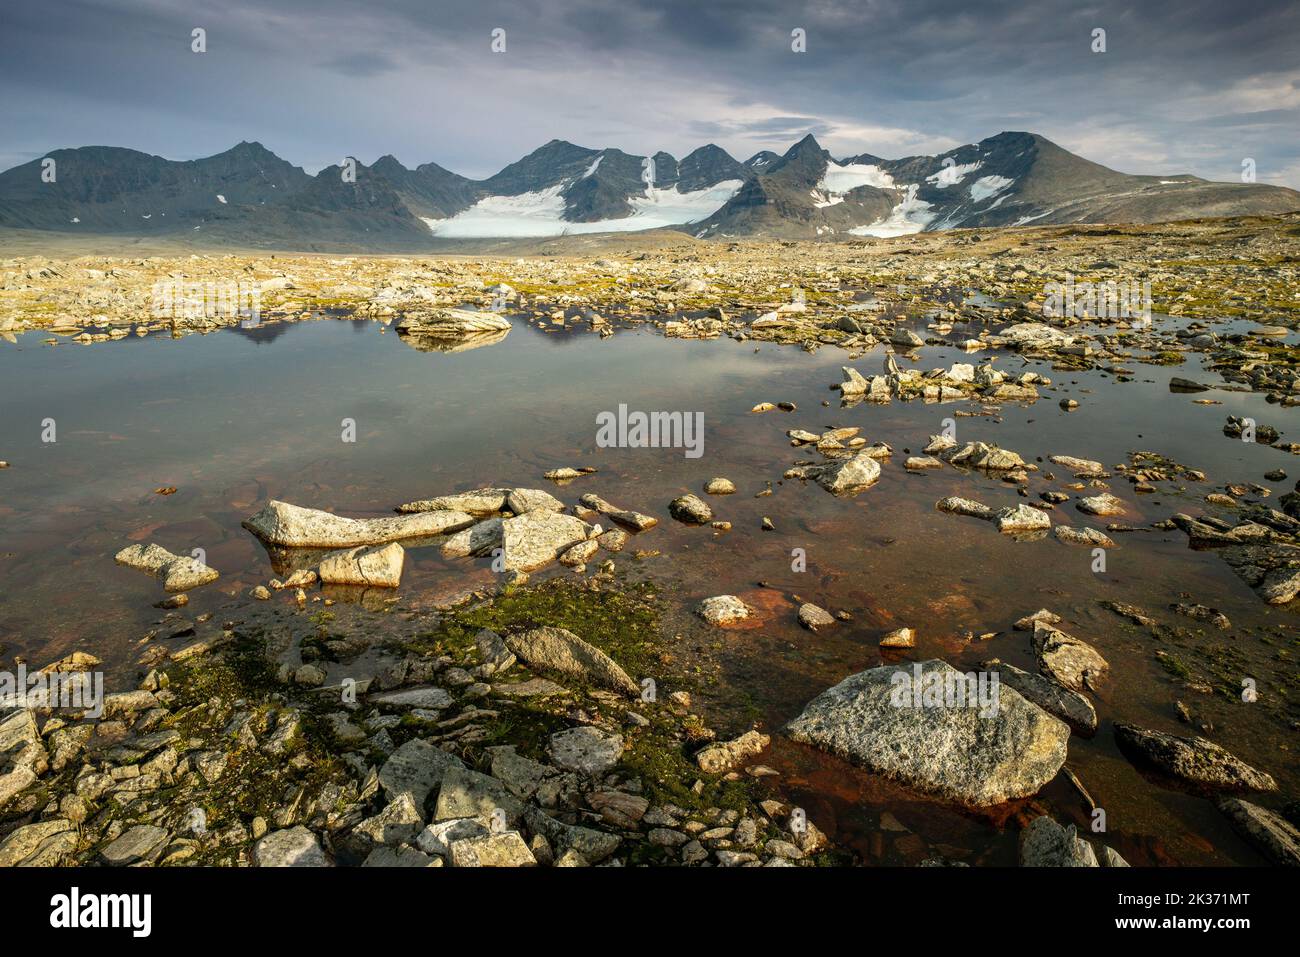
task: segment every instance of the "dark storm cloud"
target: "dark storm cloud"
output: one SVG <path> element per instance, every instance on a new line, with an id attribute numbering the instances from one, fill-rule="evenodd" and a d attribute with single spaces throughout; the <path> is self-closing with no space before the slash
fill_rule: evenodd
<path id="1" fill-rule="evenodd" d="M 1099 162 L 1132 172 L 1191 172 L 1224 180 L 1236 175 L 1244 156 L 1255 158 L 1262 179 L 1300 185 L 1300 152 L 1294 131 L 1300 106 L 1300 4 L 1282 1 L 1241 4 L 1201 1 L 1125 3 L 821 0 L 802 4 L 757 0 L 520 0 L 345 2 L 341 0 L 234 0 L 218 5 L 189 0 L 56 0 L 0 13 L 0 120 L 6 133 L 0 164 L 7 166 L 60 146 L 106 142 L 180 158 L 214 153 L 241 139 L 254 139 L 312 170 L 352 153 L 366 161 L 391 151 L 410 166 L 430 160 L 471 175 L 488 174 L 552 137 L 643 153 L 664 149 L 680 155 L 710 139 L 744 157 L 761 148 L 783 150 L 809 130 L 837 154 L 906 155 L 943 149 L 1009 129 L 1035 130 Z M 207 29 L 208 53 L 190 53 L 190 31 Z M 807 53 L 791 52 L 791 30 L 806 31 Z M 1092 30 L 1106 30 L 1106 53 L 1091 52 Z M 506 53 L 490 51 L 494 28 L 506 30 Z"/>

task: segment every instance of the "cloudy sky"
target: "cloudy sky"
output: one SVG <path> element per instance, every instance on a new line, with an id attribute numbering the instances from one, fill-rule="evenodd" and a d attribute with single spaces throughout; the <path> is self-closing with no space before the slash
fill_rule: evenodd
<path id="1" fill-rule="evenodd" d="M 552 138 L 643 154 L 662 149 L 678 156 L 713 141 L 742 159 L 763 148 L 782 151 L 809 130 L 836 156 L 868 152 L 887 157 L 937 152 L 1005 130 L 1037 131 L 1073 151 L 1128 173 L 1194 173 L 1211 179 L 1238 180 L 1244 157 L 1255 159 L 1259 181 L 1300 187 L 1300 4 L 1293 0 L 1145 0 L 1134 2 L 915 0 L 368 0 L 222 0 L 48 0 L 0 8 L 0 169 L 60 147 L 115 144 L 183 160 L 220 152 L 242 139 L 255 140 L 311 172 L 351 154 L 366 163 L 389 152 L 411 167 L 430 160 L 469 176 L 486 176 Z M 190 51 L 195 27 L 206 30 L 207 52 Z M 806 32 L 806 53 L 791 51 L 794 29 Z M 1092 52 L 1095 29 L 1105 29 L 1105 53 Z M 505 30 L 505 52 L 491 50 L 496 29 Z"/>

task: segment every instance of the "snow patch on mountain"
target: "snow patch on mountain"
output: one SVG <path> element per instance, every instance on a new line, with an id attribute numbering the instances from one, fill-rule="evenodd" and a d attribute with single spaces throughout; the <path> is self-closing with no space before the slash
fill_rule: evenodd
<path id="1" fill-rule="evenodd" d="M 696 222 L 710 216 L 723 206 L 742 186 L 742 180 L 727 180 L 708 188 L 682 193 L 676 188 L 648 188 L 645 193 L 628 197 L 633 212 L 627 217 L 589 222 L 570 222 L 564 219 L 565 201 L 561 193 L 565 184 L 558 184 L 543 190 L 511 196 L 488 196 L 469 208 L 447 219 L 422 218 L 434 236 L 445 238 L 537 237 L 615 231 L 637 231 Z"/>
<path id="2" fill-rule="evenodd" d="M 583 174 L 581 178 L 585 178 L 589 177 L 595 173 L 604 157 L 604 153 L 600 153 Z"/>
<path id="3" fill-rule="evenodd" d="M 997 194 L 1013 184 L 1013 180 L 1009 178 L 995 175 L 980 177 L 968 189 L 973 202 L 981 202 Z"/>
<path id="4" fill-rule="evenodd" d="M 817 189 L 833 194 L 842 194 L 862 186 L 871 186 L 884 189 L 895 188 L 895 182 L 889 174 L 877 166 L 868 164 L 839 164 L 833 161 L 829 161 L 821 179 L 817 185 Z"/>
<path id="5" fill-rule="evenodd" d="M 927 181 L 931 183 L 937 188 L 943 189 L 959 183 L 970 173 L 979 169 L 982 164 L 979 160 L 972 163 L 959 165 L 946 165 L 938 171 L 926 177 Z"/>
<path id="6" fill-rule="evenodd" d="M 856 227 L 848 231 L 852 234 L 877 237 L 889 237 L 907 235 L 920 232 L 937 217 L 937 213 L 932 211 L 932 204 L 917 198 L 918 184 L 908 185 L 903 200 L 891 210 L 889 216 L 865 226 Z"/>

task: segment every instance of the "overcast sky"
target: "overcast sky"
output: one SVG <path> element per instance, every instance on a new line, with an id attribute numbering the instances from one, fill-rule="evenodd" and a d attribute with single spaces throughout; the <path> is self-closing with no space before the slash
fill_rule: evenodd
<path id="1" fill-rule="evenodd" d="M 742 160 L 761 148 L 780 152 L 810 130 L 837 157 L 866 152 L 888 157 L 937 152 L 1005 130 L 1035 131 L 1090 159 L 1132 173 L 1192 173 L 1212 179 L 1239 180 L 1243 157 L 1256 160 L 1259 181 L 1300 187 L 1300 1 L 1146 0 L 1135 2 L 916 0 L 666 0 L 368 0 L 223 0 L 219 3 L 184 0 L 6 0 L 0 10 L 0 169 L 62 147 L 116 144 L 182 160 L 211 155 L 246 138 L 313 172 L 350 154 L 367 163 L 388 152 L 410 167 L 430 160 L 468 176 L 486 176 L 552 138 L 643 154 L 662 149 L 679 156 L 712 141 Z M 191 53 L 191 30 L 206 29 L 207 52 Z M 791 32 L 806 30 L 806 53 L 792 52 Z M 505 53 L 492 52 L 492 31 L 505 30 Z M 1106 52 L 1091 52 L 1097 28 L 1105 30 Z"/>

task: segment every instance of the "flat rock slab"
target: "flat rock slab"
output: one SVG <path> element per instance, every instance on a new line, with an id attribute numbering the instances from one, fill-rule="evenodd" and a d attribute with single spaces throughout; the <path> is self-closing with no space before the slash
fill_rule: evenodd
<path id="1" fill-rule="evenodd" d="M 1168 773 L 1191 783 L 1229 789 L 1267 791 L 1275 791 L 1279 788 L 1271 776 L 1250 766 L 1219 745 L 1200 737 L 1183 737 L 1126 724 L 1116 724 L 1114 728 L 1116 740 L 1124 747 Z"/>
<path id="2" fill-rule="evenodd" d="M 784 730 L 794 740 L 812 745 L 904 785 L 972 807 L 984 807 L 1035 794 L 1058 773 L 1065 760 L 1070 728 L 1010 688 L 999 687 L 996 709 L 981 707 L 974 694 L 967 693 L 966 705 L 949 706 L 958 691 L 968 691 L 967 677 L 945 662 L 933 659 L 918 664 L 877 667 L 855 674 L 818 696 Z"/>
<path id="3" fill-rule="evenodd" d="M 379 518 L 355 519 L 273 500 L 241 525 L 267 543 L 287 547 L 350 548 L 357 546 L 376 545 L 412 538 L 449 534 L 472 525 L 476 519 L 467 513 L 453 510 L 439 510 Z"/>
<path id="4" fill-rule="evenodd" d="M 524 514 L 502 520 L 502 566 L 505 571 L 531 571 L 542 567 L 555 560 L 571 546 L 599 534 L 601 530 L 574 516 L 551 511 L 543 508 L 537 508 Z"/>
<path id="5" fill-rule="evenodd" d="M 547 669 L 632 696 L 639 695 L 640 688 L 625 671 L 604 652 L 565 629 L 545 626 L 505 637 L 505 644 L 511 652 L 531 668 Z"/>
<path id="6" fill-rule="evenodd" d="M 161 851 L 170 834 L 166 829 L 152 825 L 141 825 L 132 826 L 102 850 L 101 855 L 104 861 L 110 865 L 121 866 L 133 864 L 140 861 L 152 861 Z"/>
<path id="7" fill-rule="evenodd" d="M 405 551 L 401 545 L 395 542 L 382 546 L 362 546 L 331 552 L 322 559 L 319 568 L 319 577 L 323 583 L 395 588 L 400 584 L 404 563 Z"/>
<path id="8" fill-rule="evenodd" d="M 254 865 L 260 867 L 321 867 L 330 865 L 316 835 L 306 827 L 300 825 L 291 828 L 270 832 L 260 839 L 254 847 L 253 856 Z"/>
<path id="9" fill-rule="evenodd" d="M 217 571 L 191 557 L 177 555 L 155 544 L 150 543 L 128 546 L 114 555 L 117 563 L 146 572 L 163 581 L 165 590 L 169 592 L 185 591 L 214 581 L 220 576 Z"/>
<path id="10" fill-rule="evenodd" d="M 638 512 L 618 508 L 592 492 L 584 495 L 579 499 L 583 505 L 614 520 L 631 527 L 638 531 L 643 531 L 658 524 L 658 519 Z"/>
<path id="11" fill-rule="evenodd" d="M 456 867 L 514 867 L 537 866 L 537 861 L 517 831 L 508 831 L 481 837 L 454 841 L 449 845 L 451 864 Z"/>
<path id="12" fill-rule="evenodd" d="M 405 503 L 397 507 L 398 513 L 410 513 L 430 511 L 457 511 L 476 516 L 490 516 L 498 514 L 505 509 L 511 489 L 484 488 Z"/>
<path id="13" fill-rule="evenodd" d="M 616 764 L 622 755 L 624 744 L 622 736 L 616 733 L 607 732 L 593 726 L 583 726 L 552 734 L 549 744 L 549 752 L 555 763 L 566 769 L 593 776 L 602 774 Z"/>
<path id="14" fill-rule="evenodd" d="M 398 709 L 415 708 L 437 711 L 450 707 L 453 701 L 450 694 L 443 688 L 436 686 L 411 687 L 370 696 L 370 701 L 382 707 Z"/>

